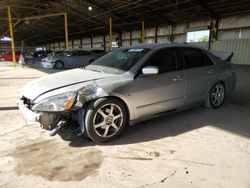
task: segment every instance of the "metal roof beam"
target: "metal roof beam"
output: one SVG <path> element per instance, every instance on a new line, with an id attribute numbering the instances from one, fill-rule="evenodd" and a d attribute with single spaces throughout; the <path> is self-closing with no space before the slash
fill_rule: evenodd
<path id="1" fill-rule="evenodd" d="M 106 12 L 109 11 L 104 8 L 95 4 L 94 4 L 92 0 L 85 0 L 84 3 L 89 4 L 87 5 L 91 6 L 99 12 L 97 13 L 103 13 L 107 18 L 109 17 L 109 13 Z M 111 11 L 112 18 L 120 20 L 125 23 L 127 23 L 127 21 L 125 21 L 121 18 L 122 17 L 114 12 L 113 13 L 111 8 L 110 12 Z"/>
<path id="2" fill-rule="evenodd" d="M 199 3 L 204 10 L 207 11 L 212 18 L 218 18 L 219 17 L 217 13 L 216 13 L 211 9 L 210 9 L 204 1 L 205 0 L 194 0 Z"/>

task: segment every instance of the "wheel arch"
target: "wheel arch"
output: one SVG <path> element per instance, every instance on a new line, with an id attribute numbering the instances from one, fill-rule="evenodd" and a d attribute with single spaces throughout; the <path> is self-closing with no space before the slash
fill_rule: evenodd
<path id="1" fill-rule="evenodd" d="M 219 83 L 223 84 L 225 90 L 226 92 L 226 84 L 224 80 L 220 79 L 221 80 L 218 80 L 214 82 L 212 82 L 210 86 L 208 88 L 206 95 L 206 97 L 209 95 L 212 88 L 215 84 Z"/>
<path id="2" fill-rule="evenodd" d="M 216 83 L 220 83 L 224 86 L 225 94 L 227 93 L 226 82 L 224 80 L 220 80 L 216 82 L 212 85 L 218 84 Z"/>
<path id="3" fill-rule="evenodd" d="M 220 84 L 222 84 L 224 88 L 224 97 L 226 94 L 226 86 L 225 81 L 221 80 L 217 80 L 219 81 L 214 82 L 210 87 L 208 90 L 206 97 L 206 101 L 205 101 L 204 105 L 209 108 L 215 108 L 211 106 L 210 101 L 210 95 L 212 91 L 212 89 L 213 89 L 215 85 Z"/>
<path id="4" fill-rule="evenodd" d="M 78 115 L 80 122 L 80 127 L 82 134 L 86 135 L 87 136 L 91 139 L 97 142 L 105 142 L 111 140 L 115 138 L 121 134 L 123 130 L 126 126 L 129 121 L 129 113 L 128 108 L 125 102 L 121 98 L 114 96 L 104 96 L 89 101 L 87 102 L 88 104 L 83 108 L 86 110 L 80 110 Z M 109 138 L 102 138 L 95 133 L 93 131 L 94 128 L 93 127 L 91 124 L 92 121 L 95 113 L 96 113 L 98 109 L 96 111 L 97 106 L 102 107 L 98 105 L 101 105 L 102 103 L 103 102 L 107 102 L 108 99 L 109 103 L 113 101 L 116 103 L 122 103 L 119 105 L 123 104 L 123 107 L 125 111 L 126 115 L 124 114 L 126 120 L 121 123 L 122 127 L 113 135 Z"/>
<path id="5" fill-rule="evenodd" d="M 83 106 L 81 110 L 79 110 L 79 114 L 78 114 L 80 118 L 79 117 L 78 122 L 80 125 L 81 130 L 83 133 L 85 129 L 84 128 L 84 123 L 85 125 L 84 121 L 81 120 L 84 119 L 85 119 L 86 115 L 86 113 L 85 113 L 91 103 L 94 103 L 96 100 L 108 98 L 112 98 L 118 100 L 123 104 L 126 109 L 128 117 L 128 121 L 131 121 L 131 118 L 135 118 L 134 117 L 133 111 L 131 107 L 129 108 L 128 104 L 127 104 L 126 100 L 119 96 L 115 95 L 104 95 L 106 96 L 98 97 L 98 98 L 87 101 L 85 105 Z"/>
<path id="6" fill-rule="evenodd" d="M 126 109 L 127 110 L 128 120 L 130 120 L 131 114 L 130 115 L 130 110 L 126 102 L 125 103 L 125 99 L 124 101 L 121 97 L 113 95 L 109 95 L 111 96 L 106 96 L 103 98 L 113 98 L 118 100 L 122 102 Z"/>

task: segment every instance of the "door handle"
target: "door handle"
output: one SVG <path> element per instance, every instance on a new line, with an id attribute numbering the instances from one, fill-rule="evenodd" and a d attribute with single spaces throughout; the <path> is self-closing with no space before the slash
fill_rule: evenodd
<path id="1" fill-rule="evenodd" d="M 184 78 L 182 76 L 178 75 L 179 76 L 175 76 L 173 79 L 173 81 L 178 82 L 176 81 L 180 81 Z"/>
<path id="2" fill-rule="evenodd" d="M 209 71 L 208 69 L 208 74 L 212 75 L 213 74 L 216 72 L 212 69 L 210 69 Z"/>

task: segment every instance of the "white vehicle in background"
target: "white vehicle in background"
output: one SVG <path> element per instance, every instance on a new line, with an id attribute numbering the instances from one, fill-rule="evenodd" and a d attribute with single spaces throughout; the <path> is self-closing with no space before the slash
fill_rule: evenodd
<path id="1" fill-rule="evenodd" d="M 51 55 L 43 59 L 42 60 L 40 65 L 44 68 L 53 68 L 57 69 L 70 68 L 84 67 L 86 66 L 95 60 L 99 57 L 98 55 L 89 51 L 81 50 L 70 50 L 72 51 L 67 51 L 58 55 L 52 56 Z"/>

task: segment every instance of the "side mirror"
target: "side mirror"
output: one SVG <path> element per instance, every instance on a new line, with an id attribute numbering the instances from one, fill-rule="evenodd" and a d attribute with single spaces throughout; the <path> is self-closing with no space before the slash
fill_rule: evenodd
<path id="1" fill-rule="evenodd" d="M 142 71 L 143 75 L 149 76 L 156 75 L 159 73 L 159 68 L 155 66 L 147 66 L 143 68 Z"/>

